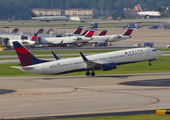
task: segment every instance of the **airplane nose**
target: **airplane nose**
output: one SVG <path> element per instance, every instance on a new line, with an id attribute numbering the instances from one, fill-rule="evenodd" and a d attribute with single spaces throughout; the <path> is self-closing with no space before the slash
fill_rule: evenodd
<path id="1" fill-rule="evenodd" d="M 163 53 L 164 52 L 158 51 L 158 55 L 161 56 Z"/>

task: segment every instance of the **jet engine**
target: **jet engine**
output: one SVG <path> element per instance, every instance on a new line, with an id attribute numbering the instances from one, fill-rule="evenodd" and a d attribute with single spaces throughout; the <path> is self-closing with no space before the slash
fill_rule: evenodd
<path id="1" fill-rule="evenodd" d="M 112 63 L 108 63 L 103 65 L 103 71 L 105 71 L 115 69 L 117 68 L 117 64 L 113 62 Z"/>
<path id="2" fill-rule="evenodd" d="M 116 39 L 121 38 L 123 37 L 119 35 L 115 35 L 114 37 L 113 35 L 113 39 Z"/>

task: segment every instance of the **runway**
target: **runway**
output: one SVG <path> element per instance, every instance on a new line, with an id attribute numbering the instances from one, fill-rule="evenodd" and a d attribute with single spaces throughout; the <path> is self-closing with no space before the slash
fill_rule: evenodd
<path id="1" fill-rule="evenodd" d="M 123 74 L 101 75 L 96 75 L 95 77 L 79 76 L 42 76 L 20 77 L 0 77 L 0 89 L 7 89 L 14 90 L 15 92 L 0 95 L 0 118 L 20 118 L 31 117 L 54 116 L 76 115 L 89 114 L 97 114 L 121 112 L 140 111 L 162 109 L 169 109 L 169 101 L 170 97 L 169 93 L 170 87 L 170 73 L 147 73 L 143 74 Z M 145 87 L 145 82 L 147 84 Z M 161 84 L 159 87 L 159 82 Z"/>

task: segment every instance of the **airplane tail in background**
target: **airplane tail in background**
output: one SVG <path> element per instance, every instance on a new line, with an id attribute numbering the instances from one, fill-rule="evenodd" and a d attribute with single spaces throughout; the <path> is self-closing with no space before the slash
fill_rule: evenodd
<path id="1" fill-rule="evenodd" d="M 142 12 L 142 10 L 139 4 L 137 5 L 138 7 L 138 12 Z"/>
<path id="2" fill-rule="evenodd" d="M 43 33 L 44 29 L 42 28 L 41 28 L 35 33 Z"/>
<path id="3" fill-rule="evenodd" d="M 85 37 L 92 37 L 94 33 L 96 30 L 97 29 L 91 29 L 86 33 Z"/>
<path id="4" fill-rule="evenodd" d="M 12 32 L 10 33 L 16 33 L 20 30 L 18 28 L 14 28 Z"/>
<path id="5" fill-rule="evenodd" d="M 128 28 L 124 33 L 123 35 L 128 36 L 130 36 L 133 30 L 132 28 Z"/>
<path id="6" fill-rule="evenodd" d="M 54 29 L 49 29 L 46 33 L 47 34 L 51 34 L 49 33 L 54 31 Z"/>
<path id="7" fill-rule="evenodd" d="M 80 34 L 83 28 L 83 26 L 79 26 L 73 33 L 74 34 Z"/>
<path id="8" fill-rule="evenodd" d="M 88 32 L 88 28 L 87 30 L 85 30 L 81 36 L 83 36 Z"/>
<path id="9" fill-rule="evenodd" d="M 41 60 L 37 58 L 33 55 L 24 47 L 17 41 L 13 42 L 14 47 L 19 59 L 21 63 L 22 67 L 27 66 L 33 65 L 46 62 L 50 62 L 49 61 Z"/>
<path id="10" fill-rule="evenodd" d="M 33 13 L 29 15 L 31 15 L 31 17 L 37 17 L 36 14 Z"/>
<path id="11" fill-rule="evenodd" d="M 31 41 L 36 41 L 37 39 L 37 33 L 36 33 L 32 36 Z"/>
<path id="12" fill-rule="evenodd" d="M 100 34 L 97 36 L 102 36 L 106 35 L 107 31 L 108 30 L 102 30 Z"/>

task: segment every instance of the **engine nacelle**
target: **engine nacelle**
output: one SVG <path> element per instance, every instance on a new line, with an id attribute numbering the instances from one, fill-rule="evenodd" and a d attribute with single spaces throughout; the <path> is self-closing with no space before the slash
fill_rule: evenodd
<path id="1" fill-rule="evenodd" d="M 114 63 L 108 63 L 103 65 L 103 71 L 105 71 L 115 69 L 117 68 L 117 64 L 113 62 Z"/>
<path id="2" fill-rule="evenodd" d="M 77 37 L 73 38 L 73 40 L 82 40 L 82 38 L 80 37 Z"/>

